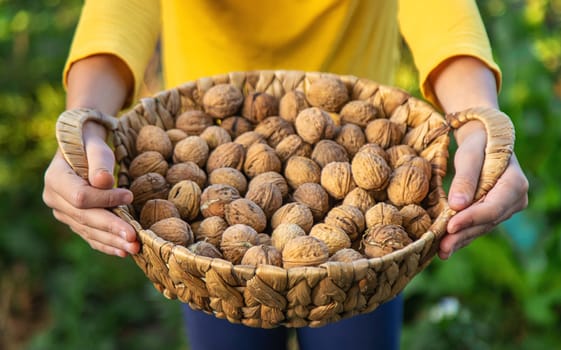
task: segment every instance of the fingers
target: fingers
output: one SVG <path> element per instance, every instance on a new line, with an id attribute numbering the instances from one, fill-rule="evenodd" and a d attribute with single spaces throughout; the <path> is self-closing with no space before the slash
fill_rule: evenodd
<path id="1" fill-rule="evenodd" d="M 83 133 L 84 145 L 88 161 L 89 181 L 92 186 L 102 189 L 108 189 L 113 187 L 114 181 L 113 173 L 115 161 L 113 152 L 105 142 L 105 129 L 97 123 L 90 122 L 84 124 Z"/>

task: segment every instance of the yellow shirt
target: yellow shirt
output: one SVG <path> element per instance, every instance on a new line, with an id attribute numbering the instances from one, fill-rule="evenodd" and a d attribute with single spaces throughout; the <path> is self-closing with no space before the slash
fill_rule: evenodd
<path id="1" fill-rule="evenodd" d="M 448 58 L 459 55 L 467 55 L 479 58 L 494 71 L 499 86 L 501 77 L 499 69 L 493 60 L 488 39 L 475 2 L 470 0 L 274 0 L 192 0 L 90 0 L 85 2 L 64 73 L 64 83 L 72 62 L 97 53 L 111 53 L 123 59 L 132 71 L 135 81 L 135 95 L 142 81 L 145 69 L 154 52 L 157 41 L 161 38 L 164 83 L 168 89 L 184 82 L 206 76 L 234 71 L 261 69 L 295 69 L 307 71 L 324 71 L 367 78 L 385 84 L 392 84 L 395 70 L 398 63 L 400 33 L 405 38 L 413 54 L 418 71 L 423 95 L 434 103 L 435 98 L 427 78 L 431 71 Z"/>

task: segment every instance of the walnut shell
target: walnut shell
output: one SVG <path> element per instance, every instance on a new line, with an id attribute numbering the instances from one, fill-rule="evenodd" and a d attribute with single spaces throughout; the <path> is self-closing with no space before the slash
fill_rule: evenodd
<path id="1" fill-rule="evenodd" d="M 353 100 L 345 104 L 340 111 L 340 115 L 343 123 L 351 123 L 354 125 L 365 128 L 369 122 L 377 118 L 378 112 L 377 108 L 371 103 L 366 101 L 360 100 Z"/>
<path id="2" fill-rule="evenodd" d="M 297 134 L 307 143 L 314 144 L 323 139 L 331 139 L 336 136 L 337 128 L 332 119 L 327 112 L 315 107 L 311 107 L 303 110 L 298 114 L 295 120 L 294 125 Z"/>
<path id="3" fill-rule="evenodd" d="M 243 166 L 244 174 L 250 178 L 251 178 L 259 174 L 267 172 L 280 172 L 282 167 L 282 163 L 275 151 L 269 145 L 262 143 L 258 143 L 250 146 L 247 150 L 246 157 Z"/>
<path id="4" fill-rule="evenodd" d="M 425 198 L 429 191 L 429 180 L 425 175 L 424 170 L 415 166 L 403 165 L 395 169 L 387 188 L 388 199 L 394 204 L 398 206 L 403 206 L 409 204 L 418 204 Z"/>
<path id="5" fill-rule="evenodd" d="M 389 147 L 394 146 L 400 144 L 405 132 L 405 126 L 391 121 L 391 120 L 383 118 L 372 120 L 366 127 L 365 132 L 366 139 L 370 143 L 377 144 L 386 150 Z"/>
<path id="6" fill-rule="evenodd" d="M 203 241 L 199 241 L 188 246 L 189 251 L 197 255 L 204 256 L 212 258 L 223 258 L 223 256 L 219 249 L 214 245 L 208 242 Z"/>
<path id="7" fill-rule="evenodd" d="M 289 158 L 285 165 L 284 174 L 287 182 L 291 188 L 296 189 L 300 184 L 311 182 L 316 183 L 320 183 L 321 173 L 321 169 L 319 165 L 311 159 L 309 158 L 298 156 L 294 156 Z"/>
<path id="8" fill-rule="evenodd" d="M 266 139 L 260 134 L 254 131 L 249 131 L 240 135 L 234 139 L 234 142 L 239 144 L 243 146 L 246 151 L 251 145 L 258 143 L 266 143 Z"/>
<path id="9" fill-rule="evenodd" d="M 270 235 L 266 233 L 258 233 L 258 244 L 261 245 L 266 245 L 271 246 L 272 244 Z"/>
<path id="10" fill-rule="evenodd" d="M 162 154 L 165 159 L 168 159 L 172 154 L 172 145 L 171 141 L 165 131 L 161 128 L 157 126 L 153 125 L 144 125 L 140 130 L 137 136 L 136 141 L 136 149 L 138 153 L 149 151 L 155 151 Z"/>
<path id="11" fill-rule="evenodd" d="M 290 157 L 295 156 L 309 157 L 312 152 L 312 146 L 309 144 L 303 141 L 301 137 L 295 134 L 291 134 L 293 135 L 289 135 L 279 142 L 276 147 L 275 150 L 282 162 L 286 162 Z"/>
<path id="12" fill-rule="evenodd" d="M 173 158 L 175 163 L 192 161 L 202 168 L 205 164 L 209 155 L 210 150 L 208 145 L 205 140 L 198 136 L 188 136 L 188 137 L 178 142 L 175 146 L 173 153 Z"/>
<path id="13" fill-rule="evenodd" d="M 367 143 L 360 147 L 357 153 L 361 152 L 362 153 L 367 153 L 376 155 L 381 157 L 387 162 L 389 161 L 389 157 L 386 151 L 380 146 L 376 144 L 368 143 Z"/>
<path id="14" fill-rule="evenodd" d="M 239 264 L 248 249 L 257 244 L 257 232 L 252 227 L 241 224 L 236 224 L 229 227 L 223 232 L 220 244 L 220 250 L 222 251 L 224 258 L 233 263 L 234 264 Z"/>
<path id="15" fill-rule="evenodd" d="M 212 173 L 215 169 L 227 167 L 236 169 L 241 170 L 243 166 L 246 156 L 246 152 L 242 145 L 234 142 L 228 142 L 218 146 L 210 153 L 207 161 L 206 168 L 208 174 Z"/>
<path id="16" fill-rule="evenodd" d="M 341 228 L 349 237 L 353 241 L 363 234 L 366 226 L 364 215 L 359 208 L 349 205 L 342 204 L 329 210 L 324 220 L 324 223 Z"/>
<path id="17" fill-rule="evenodd" d="M 243 117 L 239 116 L 231 116 L 233 117 L 228 117 L 222 120 L 220 124 L 220 127 L 224 128 L 230 135 L 233 140 L 246 132 L 252 131 L 254 129 L 254 125 L 250 121 Z"/>
<path id="18" fill-rule="evenodd" d="M 316 162 L 322 168 L 328 164 L 332 162 L 349 162 L 349 158 L 347 152 L 344 147 L 332 140 L 322 140 L 314 145 L 310 158 Z"/>
<path id="19" fill-rule="evenodd" d="M 175 127 L 185 132 L 189 136 L 196 136 L 201 134 L 205 129 L 213 124 L 213 118 L 209 115 L 199 110 L 190 110 L 182 113 L 176 118 L 175 123 Z"/>
<path id="20" fill-rule="evenodd" d="M 224 216 L 228 224 L 232 225 L 239 224 L 243 224 L 252 227 L 258 232 L 263 232 L 267 225 L 267 218 L 264 212 L 257 204 L 250 200 L 245 198 L 239 198 L 225 205 Z"/>
<path id="21" fill-rule="evenodd" d="M 176 206 L 182 219 L 189 221 L 195 219 L 199 214 L 201 195 L 201 189 L 194 181 L 188 180 L 183 180 L 174 185 L 171 189 L 168 196 L 168 200 Z"/>
<path id="22" fill-rule="evenodd" d="M 398 225 L 377 225 L 368 229 L 368 230 L 363 238 L 364 250 L 365 255 L 371 258 L 378 257 L 388 254 L 401 249 L 405 247 L 412 242 L 402 227 Z"/>
<path id="23" fill-rule="evenodd" d="M 283 198 L 287 197 L 289 192 L 289 188 L 286 179 L 280 174 L 276 172 L 267 172 L 259 174 L 251 179 L 248 185 L 248 191 L 252 190 L 253 187 L 258 187 L 264 183 L 270 183 L 276 185 L 279 189 Z"/>
<path id="24" fill-rule="evenodd" d="M 193 243 L 193 235 L 192 231 L 190 227 L 186 222 L 179 218 L 175 217 L 170 217 L 161 220 L 157 222 L 150 226 L 150 230 L 160 237 L 168 241 L 177 245 L 187 246 Z"/>
<path id="25" fill-rule="evenodd" d="M 244 98 L 240 89 L 230 84 L 217 84 L 207 90 L 203 96 L 202 103 L 206 113 L 215 118 L 223 118 L 235 115 L 240 109 L 244 101 Z"/>
<path id="26" fill-rule="evenodd" d="M 344 230 L 336 226 L 324 223 L 318 223 L 312 227 L 309 236 L 318 238 L 326 244 L 328 248 L 329 255 L 332 255 L 339 250 L 351 247 L 351 241 L 349 237 Z"/>
<path id="27" fill-rule="evenodd" d="M 147 173 L 133 180 L 129 188 L 133 195 L 133 200 L 132 205 L 137 209 L 143 206 L 149 199 L 166 199 L 169 191 L 169 185 L 163 176 L 157 173 Z"/>
<path id="28" fill-rule="evenodd" d="M 343 106 L 349 101 L 349 93 L 344 83 L 336 77 L 323 77 L 311 82 L 306 92 L 306 99 L 312 106 L 321 108 L 329 112 L 339 112 Z"/>
<path id="29" fill-rule="evenodd" d="M 204 188 L 207 180 L 207 175 L 198 165 L 193 162 L 187 161 L 189 162 L 177 163 L 173 164 L 169 169 L 166 174 L 166 181 L 172 186 L 179 182 L 183 180 L 190 180 L 196 182 L 200 188 Z"/>
<path id="30" fill-rule="evenodd" d="M 204 217 L 217 216 L 224 217 L 225 205 L 235 200 L 240 198 L 240 194 L 234 187 L 222 184 L 218 184 L 216 185 L 211 185 L 207 187 L 202 191 L 200 209 L 201 213 Z"/>
<path id="31" fill-rule="evenodd" d="M 343 199 L 350 191 L 356 187 L 352 173 L 351 164 L 348 162 L 331 162 L 324 167 L 321 172 L 320 183 L 330 196 L 336 199 Z"/>
<path id="32" fill-rule="evenodd" d="M 219 246 L 222 236 L 223 232 L 228 228 L 228 224 L 222 217 L 216 216 L 211 216 L 202 220 L 196 228 L 192 226 L 195 236 L 195 241 L 205 241 L 214 245 L 215 246 Z"/>
<path id="33" fill-rule="evenodd" d="M 292 202 L 286 204 L 282 206 L 275 212 L 271 218 L 271 226 L 273 230 L 281 224 L 286 223 L 292 223 L 296 224 L 302 228 L 305 232 L 309 232 L 314 223 L 314 219 L 311 210 L 305 205 L 301 203 L 296 202 Z"/>
<path id="34" fill-rule="evenodd" d="M 361 128 L 356 125 L 352 124 L 344 124 L 340 129 L 335 139 L 336 142 L 342 146 L 346 150 L 348 155 L 352 157 L 356 154 L 361 147 L 365 145 L 366 141 L 366 138 Z"/>
<path id="35" fill-rule="evenodd" d="M 168 169 L 168 164 L 161 153 L 154 151 L 146 151 L 136 156 L 131 162 L 129 166 L 128 171 L 129 176 L 133 179 L 138 178 L 138 177 L 151 172 L 158 173 L 164 177 Z"/>
<path id="36" fill-rule="evenodd" d="M 232 141 L 230 134 L 226 130 L 219 126 L 213 125 L 208 127 L 199 135 L 208 145 L 210 149 L 214 149 L 220 145 L 227 143 Z"/>
<path id="37" fill-rule="evenodd" d="M 296 188 L 293 193 L 293 197 L 294 201 L 301 203 L 307 206 L 311 210 L 313 217 L 315 221 L 319 221 L 323 218 L 325 214 L 329 209 L 329 197 L 327 193 L 323 187 L 319 184 L 315 183 L 303 183 Z"/>
<path id="38" fill-rule="evenodd" d="M 358 208 L 363 214 L 371 207 L 376 203 L 375 199 L 371 192 L 365 190 L 359 187 L 356 187 L 347 194 L 344 199 L 343 202 L 344 205 L 350 205 Z"/>
<path id="39" fill-rule="evenodd" d="M 396 163 L 396 169 L 404 165 L 416 167 L 422 170 L 429 183 L 432 175 L 432 167 L 430 162 L 426 159 L 420 156 L 410 155 L 405 155 L 399 159 Z"/>
<path id="40" fill-rule="evenodd" d="M 306 232 L 298 225 L 294 223 L 282 223 L 277 226 L 273 231 L 271 235 L 271 244 L 278 250 L 282 252 L 287 242 L 292 239 L 299 236 L 305 236 Z"/>
<path id="41" fill-rule="evenodd" d="M 353 176 L 356 184 L 363 189 L 378 191 L 384 189 L 388 184 L 391 173 L 391 169 L 384 159 L 376 155 L 363 152 L 358 152 L 353 158 L 351 164 Z"/>
<path id="42" fill-rule="evenodd" d="M 248 120 L 256 124 L 262 121 L 266 118 L 270 116 L 278 115 L 278 111 L 279 103 L 278 99 L 274 96 L 264 92 L 258 92 L 254 91 L 249 93 L 246 97 L 242 109 L 242 116 Z"/>
<path id="43" fill-rule="evenodd" d="M 281 118 L 277 116 L 270 116 L 263 120 L 255 127 L 254 131 L 264 136 L 264 137 L 269 145 L 274 148 L 284 139 L 288 136 L 295 134 L 292 124 Z"/>
<path id="44" fill-rule="evenodd" d="M 350 248 L 344 248 L 334 253 L 328 260 L 328 261 L 333 262 L 339 262 L 348 263 L 362 259 L 366 259 L 365 258 L 361 253 L 354 249 Z"/>
<path id="45" fill-rule="evenodd" d="M 329 249 L 324 242 L 314 237 L 305 235 L 307 236 L 302 236 L 296 237 L 287 242 L 282 252 L 283 266 L 284 268 L 288 268 L 300 266 L 317 266 L 327 261 L 329 257 Z"/>
<path id="46" fill-rule="evenodd" d="M 229 185 L 237 189 L 240 194 L 245 194 L 247 190 L 248 183 L 246 178 L 242 172 L 234 168 L 228 167 L 223 167 L 213 170 L 209 175 L 208 180 L 209 184 L 224 184 Z"/>
<path id="47" fill-rule="evenodd" d="M 429 215 L 421 206 L 414 204 L 409 204 L 400 209 L 400 213 L 403 218 L 403 226 L 409 235 L 411 239 L 415 240 L 420 238 L 430 227 L 432 223 L 431 217 Z"/>
<path id="48" fill-rule="evenodd" d="M 294 123 L 295 119 L 299 112 L 305 109 L 310 107 L 306 100 L 305 95 L 302 91 L 293 90 L 288 92 L 282 96 L 279 102 L 279 116 L 289 122 Z"/>
<path id="49" fill-rule="evenodd" d="M 366 226 L 370 228 L 377 225 L 402 225 L 403 218 L 398 209 L 394 206 L 388 203 L 380 202 L 375 205 L 371 208 L 366 211 L 365 215 Z"/>
<path id="50" fill-rule="evenodd" d="M 386 151 L 388 158 L 387 160 L 389 165 L 395 170 L 396 166 L 402 157 L 407 156 L 416 156 L 417 154 L 415 150 L 411 147 L 405 144 L 400 144 L 388 148 Z"/>
<path id="51" fill-rule="evenodd" d="M 241 265 L 250 265 L 254 266 L 263 265 L 272 265 L 282 267 L 282 256 L 280 252 L 273 246 L 261 245 L 257 245 L 248 249 L 244 255 L 241 261 Z"/>
<path id="52" fill-rule="evenodd" d="M 263 183 L 256 186 L 252 186 L 251 190 L 248 191 L 245 197 L 258 205 L 262 209 L 268 219 L 271 217 L 275 211 L 281 207 L 283 203 L 283 199 L 282 194 L 279 188 L 275 184 L 271 183 Z"/>
<path id="53" fill-rule="evenodd" d="M 186 132 L 180 129 L 176 128 L 172 129 L 170 129 L 166 130 L 166 133 L 170 139 L 172 143 L 172 147 L 175 147 L 176 143 L 180 141 L 188 136 L 189 136 Z"/>
<path id="54" fill-rule="evenodd" d="M 170 217 L 180 217 L 179 212 L 173 202 L 163 199 L 151 199 L 146 202 L 142 208 L 141 213 L 140 211 L 139 221 L 142 227 L 146 229 L 153 225 L 155 223 L 163 219 Z"/>

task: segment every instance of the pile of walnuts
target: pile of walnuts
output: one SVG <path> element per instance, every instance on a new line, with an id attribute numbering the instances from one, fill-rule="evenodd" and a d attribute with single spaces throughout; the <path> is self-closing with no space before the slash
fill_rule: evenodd
<path id="1" fill-rule="evenodd" d="M 414 149 L 416 135 L 404 125 L 384 116 L 372 102 L 350 99 L 345 83 L 335 77 L 323 77 L 311 82 L 305 92 L 293 90 L 278 98 L 266 93 L 252 92 L 245 95 L 232 84 L 218 84 L 207 90 L 203 97 L 201 110 L 188 110 L 177 116 L 174 129 L 164 130 L 158 126 L 146 125 L 138 133 L 136 140 L 136 157 L 132 159 L 127 169 L 134 198 L 132 209 L 140 224 L 168 241 L 185 246 L 196 254 L 225 259 L 235 264 L 270 264 L 287 268 L 297 266 L 315 266 L 328 261 L 350 262 L 354 260 L 385 255 L 406 246 L 426 232 L 433 221 L 420 204 L 428 194 L 432 173 L 431 164 Z"/>

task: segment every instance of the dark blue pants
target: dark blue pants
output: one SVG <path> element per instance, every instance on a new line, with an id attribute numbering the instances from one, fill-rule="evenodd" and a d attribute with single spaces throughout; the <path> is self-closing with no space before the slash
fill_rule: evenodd
<path id="1" fill-rule="evenodd" d="M 361 349 L 394 350 L 399 349 L 400 334 L 402 322 L 403 302 L 403 297 L 399 294 L 396 298 L 380 306 L 375 311 L 368 314 L 357 316 L 318 328 L 300 328 L 296 330 L 300 350 L 322 350 Z M 238 324 L 234 324 L 199 311 L 195 311 L 184 305 L 184 315 L 188 340 L 192 350 L 285 350 L 289 329 L 282 327 L 267 329 L 253 328 Z"/>

